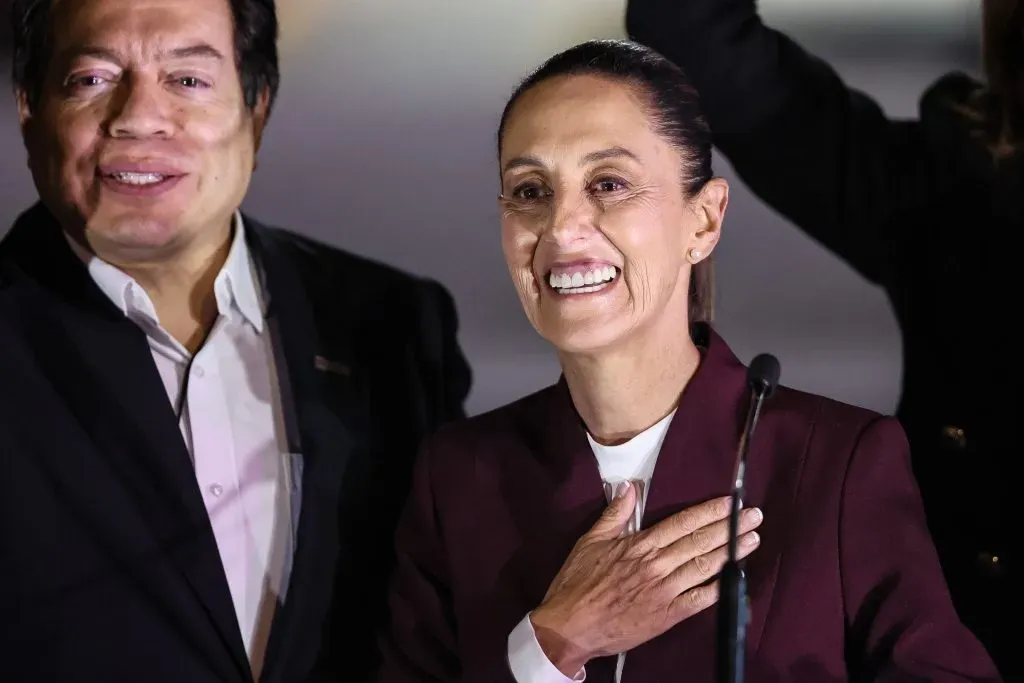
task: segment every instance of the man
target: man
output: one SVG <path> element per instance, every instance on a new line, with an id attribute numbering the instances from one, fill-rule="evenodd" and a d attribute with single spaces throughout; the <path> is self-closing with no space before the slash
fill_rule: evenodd
<path id="1" fill-rule="evenodd" d="M 471 377 L 457 344 L 454 303 L 442 287 L 261 224 L 239 213 L 278 84 L 274 0 L 19 0 L 14 8 L 15 86 L 29 163 L 41 201 L 19 217 L 0 249 L 0 681 L 52 683 L 156 683 L 360 681 L 374 668 L 395 520 L 406 495 L 417 442 L 440 423 L 461 416 Z"/>
<path id="2" fill-rule="evenodd" d="M 629 0 L 626 18 L 628 34 L 672 59 L 687 72 L 701 96 L 716 145 L 758 197 L 887 293 L 901 330 L 904 367 L 898 415 L 911 442 L 914 469 L 944 573 L 961 619 L 980 637 L 1007 680 L 1024 680 L 1015 606 L 1023 603 L 1021 557 L 1014 520 L 1017 404 L 1004 393 L 1019 386 L 1018 342 L 1002 293 L 1015 291 L 1020 254 L 995 236 L 1018 234 L 1024 223 L 1024 4 L 1018 0 L 981 1 L 984 80 L 961 73 L 944 74 L 921 94 L 918 117 L 900 121 L 889 118 L 873 98 L 848 86 L 831 66 L 761 20 L 755 0 Z"/>

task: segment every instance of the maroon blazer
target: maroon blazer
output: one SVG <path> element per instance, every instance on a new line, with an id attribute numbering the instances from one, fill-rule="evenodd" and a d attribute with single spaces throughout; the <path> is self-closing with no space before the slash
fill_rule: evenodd
<path id="1" fill-rule="evenodd" d="M 748 629 L 746 680 L 750 683 L 864 681 L 996 681 L 1000 679 L 984 649 L 957 619 L 926 526 L 903 431 L 893 418 L 782 387 L 766 403 L 749 452 L 746 505 L 763 508 L 762 545 L 746 562 L 753 618 Z M 507 637 L 518 622 L 539 603 L 577 539 L 586 532 L 607 505 L 596 463 L 564 381 L 502 408 L 444 428 L 425 444 L 416 472 L 413 490 L 396 537 L 399 560 L 390 595 L 391 624 L 383 639 L 384 663 L 379 683 L 508 683 L 513 681 L 507 663 Z M 683 394 L 657 461 L 643 519 L 644 528 L 694 504 L 729 493 L 737 444 L 749 399 L 745 369 L 716 333 L 703 326 L 704 359 Z M 623 683 L 714 682 L 716 613 L 713 607 L 628 653 Z M 588 663 L 587 683 L 611 683 L 614 657 Z"/>

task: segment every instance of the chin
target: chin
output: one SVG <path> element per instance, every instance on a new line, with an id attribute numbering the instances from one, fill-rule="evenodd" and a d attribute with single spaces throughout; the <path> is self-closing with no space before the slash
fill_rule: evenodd
<path id="1" fill-rule="evenodd" d="M 540 326 L 539 333 L 561 353 L 570 354 L 595 354 L 615 346 L 627 336 L 628 326 L 614 321 L 556 321 Z"/>
<path id="2" fill-rule="evenodd" d="M 128 249 L 158 249 L 166 247 L 174 243 L 181 233 L 181 218 L 161 217 L 146 215 L 133 215 L 121 212 L 115 216 L 96 216 L 87 223 L 85 233 L 91 243 L 100 242 Z"/>

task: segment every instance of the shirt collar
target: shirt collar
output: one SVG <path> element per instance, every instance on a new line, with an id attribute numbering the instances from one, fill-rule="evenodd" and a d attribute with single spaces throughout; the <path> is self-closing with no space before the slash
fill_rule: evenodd
<path id="1" fill-rule="evenodd" d="M 234 218 L 233 240 L 225 263 L 214 282 L 214 291 L 219 314 L 230 318 L 239 314 L 259 332 L 263 332 L 264 316 L 255 268 L 248 249 L 243 219 L 240 212 L 236 212 Z M 126 273 L 89 252 L 67 235 L 67 240 L 73 250 L 85 264 L 91 277 L 104 294 L 129 318 L 141 318 L 154 325 L 159 326 L 158 316 L 150 298 L 142 287 Z"/>
<path id="2" fill-rule="evenodd" d="M 235 213 L 235 227 L 233 241 L 225 264 L 215 281 L 214 287 L 219 310 L 222 315 L 228 315 L 232 309 L 237 310 L 259 332 L 263 332 L 264 322 L 264 308 L 262 304 L 257 272 L 249 251 L 245 233 L 245 226 L 240 212 Z"/>

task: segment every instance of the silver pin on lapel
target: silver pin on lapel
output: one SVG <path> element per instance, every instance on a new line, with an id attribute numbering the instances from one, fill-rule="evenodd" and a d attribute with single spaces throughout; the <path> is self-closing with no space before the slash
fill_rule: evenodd
<path id="1" fill-rule="evenodd" d="M 342 376 L 347 377 L 351 376 L 351 370 L 348 365 L 328 359 L 322 356 L 315 356 L 314 364 L 317 370 L 328 372 Z"/>

